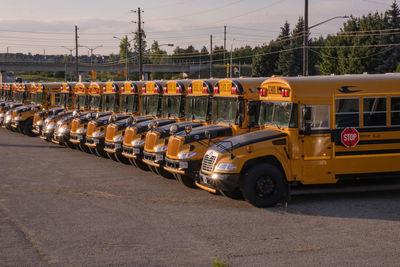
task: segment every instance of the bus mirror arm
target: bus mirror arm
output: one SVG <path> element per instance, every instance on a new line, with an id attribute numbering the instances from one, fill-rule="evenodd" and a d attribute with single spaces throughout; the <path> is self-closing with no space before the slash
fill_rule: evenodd
<path id="1" fill-rule="evenodd" d="M 310 135 L 311 133 L 311 124 L 308 122 L 305 123 L 305 127 L 304 134 L 306 135 Z"/>

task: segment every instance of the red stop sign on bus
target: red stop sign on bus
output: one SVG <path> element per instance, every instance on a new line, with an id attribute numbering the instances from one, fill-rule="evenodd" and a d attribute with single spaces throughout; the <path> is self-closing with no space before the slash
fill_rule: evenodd
<path id="1" fill-rule="evenodd" d="M 346 147 L 355 147 L 359 141 L 359 132 L 354 128 L 345 128 L 341 133 L 341 140 L 342 144 Z"/>

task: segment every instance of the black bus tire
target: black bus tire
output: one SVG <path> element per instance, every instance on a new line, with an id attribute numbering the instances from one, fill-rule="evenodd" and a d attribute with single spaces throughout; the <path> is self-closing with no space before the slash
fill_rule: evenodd
<path id="1" fill-rule="evenodd" d="M 199 188 L 195 185 L 195 180 L 193 176 L 186 175 L 180 174 L 174 174 L 174 176 L 179 182 L 187 187 L 191 188 L 195 188 L 195 189 Z"/>
<path id="2" fill-rule="evenodd" d="M 34 135 L 33 131 L 32 133 L 33 124 L 33 120 L 31 119 L 27 119 L 23 124 L 22 129 L 22 133 L 28 136 L 29 136 L 33 137 Z"/>
<path id="3" fill-rule="evenodd" d="M 250 168 L 244 176 L 241 182 L 241 190 L 245 199 L 254 206 L 262 208 L 263 207 L 270 207 L 275 205 L 286 198 L 287 194 L 287 185 L 285 177 L 281 170 L 275 166 L 267 163 L 262 163 Z"/>

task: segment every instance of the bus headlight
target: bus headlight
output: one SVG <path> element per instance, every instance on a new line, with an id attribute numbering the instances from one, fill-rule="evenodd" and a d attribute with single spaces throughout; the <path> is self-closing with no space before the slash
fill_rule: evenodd
<path id="1" fill-rule="evenodd" d="M 102 137 L 104 137 L 105 133 L 103 132 L 94 132 L 93 135 L 93 137 L 97 138 Z"/>
<path id="2" fill-rule="evenodd" d="M 117 136 L 113 138 L 113 141 L 116 142 L 121 142 L 125 139 L 124 138 L 123 136 Z"/>
<path id="3" fill-rule="evenodd" d="M 87 129 L 81 128 L 77 130 L 77 133 L 82 134 L 87 132 Z M 103 132 L 102 134 L 104 134 Z"/>
<path id="4" fill-rule="evenodd" d="M 48 130 L 53 130 L 54 129 L 56 125 L 53 123 L 51 123 L 47 125 L 46 128 Z"/>
<path id="5" fill-rule="evenodd" d="M 62 127 L 58 130 L 60 133 L 69 132 L 70 130 L 70 128 L 68 127 L 64 127 L 66 126 Z"/>
<path id="6" fill-rule="evenodd" d="M 16 121 L 20 121 L 22 118 L 22 116 L 17 116 L 19 117 L 15 117 L 14 120 Z"/>
<path id="7" fill-rule="evenodd" d="M 178 154 L 178 158 L 181 159 L 188 159 L 193 157 L 197 155 L 197 152 L 182 152 Z"/>
<path id="8" fill-rule="evenodd" d="M 169 146 L 156 146 L 155 148 L 155 152 L 163 152 L 167 151 L 168 147 Z"/>
<path id="9" fill-rule="evenodd" d="M 135 140 L 137 141 L 132 141 L 132 146 L 141 146 L 145 144 L 145 140 Z"/>
<path id="10" fill-rule="evenodd" d="M 224 171 L 236 171 L 237 169 L 237 164 L 233 163 L 220 163 L 216 166 L 215 170 Z"/>

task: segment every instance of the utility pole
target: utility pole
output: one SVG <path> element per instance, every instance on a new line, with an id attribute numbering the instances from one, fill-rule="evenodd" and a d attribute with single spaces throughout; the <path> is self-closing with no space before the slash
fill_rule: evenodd
<path id="1" fill-rule="evenodd" d="M 142 30 L 141 26 L 142 22 L 141 21 L 141 12 L 142 12 L 140 8 L 138 8 L 138 25 L 139 43 L 139 79 L 142 80 L 143 80 L 143 62 L 142 55 L 143 51 L 142 46 Z"/>
<path id="2" fill-rule="evenodd" d="M 308 34 L 308 0 L 305 0 L 304 20 L 304 27 L 303 31 L 304 35 L 303 41 L 304 39 L 303 46 L 303 76 L 308 76 Z"/>
<path id="3" fill-rule="evenodd" d="M 227 26 L 224 26 L 224 59 L 223 63 L 224 61 L 224 66 L 226 66 L 226 30 Z"/>
<path id="4" fill-rule="evenodd" d="M 78 27 L 79 26 L 75 25 L 75 42 L 76 58 L 76 81 L 80 80 L 79 79 L 79 75 L 78 60 Z"/>
<path id="5" fill-rule="evenodd" d="M 210 35 L 210 79 L 212 76 L 212 58 L 213 48 L 212 35 Z"/>

